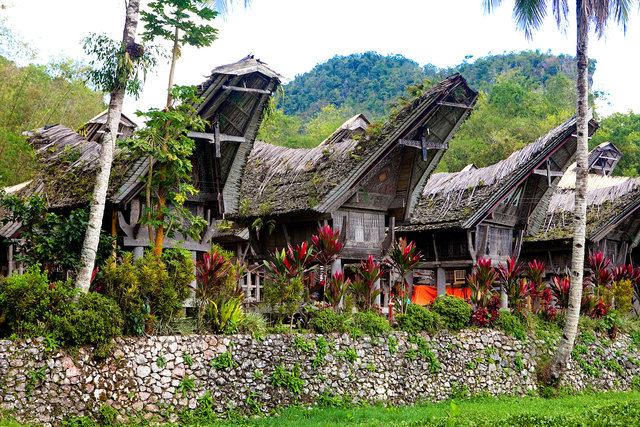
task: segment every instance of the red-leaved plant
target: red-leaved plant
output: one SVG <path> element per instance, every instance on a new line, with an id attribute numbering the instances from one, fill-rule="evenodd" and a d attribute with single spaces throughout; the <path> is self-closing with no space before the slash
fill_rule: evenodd
<path id="1" fill-rule="evenodd" d="M 308 246 L 307 242 L 303 242 L 301 245 L 297 245 L 295 248 L 291 245 L 279 252 L 275 251 L 272 255 L 270 261 L 264 260 L 265 270 L 265 275 L 272 280 L 287 280 L 292 278 L 301 276 L 306 272 L 314 258 L 311 247 Z"/>
<path id="2" fill-rule="evenodd" d="M 498 278 L 498 274 L 495 269 L 491 265 L 491 259 L 483 258 L 479 258 L 475 266 L 472 273 L 467 275 L 466 279 L 467 285 L 471 291 L 470 299 L 476 307 L 486 307 L 490 299 L 494 293 L 494 284 Z"/>
<path id="3" fill-rule="evenodd" d="M 507 257 L 506 264 L 502 265 L 502 264 L 497 268 L 498 278 L 498 282 L 500 285 L 502 290 L 507 294 L 510 308 L 511 308 L 517 311 L 521 304 L 520 297 L 520 278 L 523 268 L 521 264 L 517 263 L 516 258 Z"/>
<path id="4" fill-rule="evenodd" d="M 556 303 L 556 307 L 560 308 L 563 313 L 568 307 L 569 296 L 570 282 L 570 277 L 566 275 L 562 277 L 557 276 L 553 278 L 552 283 L 551 289 L 555 298 Z"/>
<path id="5" fill-rule="evenodd" d="M 340 302 L 351 284 L 351 281 L 347 278 L 343 272 L 336 272 L 326 281 L 325 292 L 325 297 L 326 301 L 330 304 L 334 311 L 337 312 L 339 307 Z"/>
<path id="6" fill-rule="evenodd" d="M 322 227 L 318 228 L 317 233 L 311 236 L 312 244 L 316 254 L 314 259 L 323 267 L 319 285 L 321 285 L 325 295 L 326 293 L 327 279 L 329 275 L 328 268 L 333 261 L 338 258 L 339 254 L 345 244 L 339 240 L 340 231 L 334 230 L 328 225 Z"/>
<path id="7" fill-rule="evenodd" d="M 377 282 L 383 274 L 382 265 L 369 254 L 368 260 L 361 262 L 356 271 L 356 279 L 351 284 L 350 288 L 354 296 L 356 305 L 359 311 L 368 312 L 375 306 L 375 299 L 382 292 L 375 288 Z"/>
<path id="8" fill-rule="evenodd" d="M 421 252 L 416 250 L 416 246 L 414 242 L 407 242 L 406 238 L 401 238 L 392 245 L 387 254 L 387 258 L 385 262 L 389 267 L 396 271 L 399 277 L 399 280 L 394 287 L 394 292 L 395 300 L 401 303 L 397 306 L 400 310 L 400 314 L 404 314 L 410 301 L 408 293 L 408 283 L 406 278 L 407 274 L 415 268 L 421 257 Z"/>

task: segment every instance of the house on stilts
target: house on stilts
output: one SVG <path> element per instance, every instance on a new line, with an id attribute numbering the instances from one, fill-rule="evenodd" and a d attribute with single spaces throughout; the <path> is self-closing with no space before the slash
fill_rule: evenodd
<path id="1" fill-rule="evenodd" d="M 630 263 L 636 265 L 640 262 L 640 254 L 637 249 L 640 242 L 640 178 L 610 176 L 622 154 L 609 142 L 600 145 L 590 152 L 589 159 L 590 172 L 587 186 L 586 253 L 601 252 L 609 258 L 614 266 L 622 265 Z M 575 164 L 564 175 L 550 201 L 544 221 L 538 231 L 525 239 L 521 255 L 525 259 L 536 258 L 545 262 L 548 274 L 559 275 L 570 269 L 572 248 L 574 196 L 575 190 Z"/>
<path id="2" fill-rule="evenodd" d="M 397 234 L 415 242 L 425 258 L 413 278 L 413 285 L 425 285 L 415 288 L 414 300 L 422 304 L 432 301 L 436 296 L 447 293 L 465 296 L 465 278 L 479 258 L 491 258 L 493 265 L 504 262 L 507 257 L 519 257 L 524 237 L 538 232 L 543 225 L 549 202 L 561 177 L 573 161 L 576 149 L 576 121 L 575 116 L 522 149 L 515 152 L 506 159 L 487 167 L 477 168 L 472 165 L 459 172 L 434 174 L 423 188 L 410 218 L 397 228 Z M 593 133 L 598 126 L 592 119 L 589 123 L 589 134 Z"/>
<path id="3" fill-rule="evenodd" d="M 241 184 L 241 178 L 269 99 L 280 83 L 281 76 L 251 55 L 240 61 L 213 69 L 206 81 L 198 86 L 198 96 L 203 99 L 196 107 L 197 114 L 209 122 L 204 132 L 192 132 L 185 130 L 195 142 L 195 150 L 192 159 L 192 173 L 193 185 L 199 192 L 188 197 L 184 207 L 207 221 L 207 226 L 199 240 L 179 235 L 165 240 L 164 247 L 179 246 L 191 251 L 194 258 L 199 254 L 211 250 L 211 240 L 218 231 L 218 222 L 224 215 L 236 213 Z M 42 195 L 50 210 L 62 213 L 89 204 L 100 151 L 100 137 L 105 132 L 106 112 L 91 120 L 77 132 L 62 125 L 49 126 L 25 133 L 36 154 L 40 167 L 33 180 L 8 189 L 15 194 L 25 197 L 35 194 Z M 149 244 L 148 233 L 138 223 L 145 204 L 143 181 L 150 166 L 148 157 L 134 157 L 124 149 L 117 149 L 115 155 L 107 201 L 103 230 L 117 236 L 121 247 L 139 256 Z M 120 139 L 132 136 L 135 125 L 128 117 L 122 116 L 118 135 Z M 3 271 L 9 274 L 17 267 L 13 255 L 13 249 L 10 244 L 4 252 Z M 0 228 L 0 235 L 7 240 L 19 237 L 20 225 L 10 223 Z"/>
<path id="4" fill-rule="evenodd" d="M 338 230 L 344 243 L 341 258 L 331 267 L 334 272 L 366 259 L 370 254 L 380 261 L 395 238 L 395 223 L 408 220 L 426 181 L 448 147 L 449 142 L 474 106 L 478 94 L 469 88 L 461 75 L 457 74 L 442 81 L 406 105 L 381 126 L 372 126 L 361 113 L 349 119 L 322 143 L 312 149 L 294 149 L 256 142 L 249 157 L 240 190 L 237 214 L 230 218 L 248 230 L 229 230 L 221 242 L 237 248 L 250 264 L 250 270 L 257 269 L 273 250 L 308 241 L 321 225 L 329 225 Z M 252 274 L 245 286 L 245 295 L 253 300 L 260 300 L 259 274 Z M 387 296 L 381 303 L 383 307 L 388 300 L 388 287 L 382 284 Z"/>

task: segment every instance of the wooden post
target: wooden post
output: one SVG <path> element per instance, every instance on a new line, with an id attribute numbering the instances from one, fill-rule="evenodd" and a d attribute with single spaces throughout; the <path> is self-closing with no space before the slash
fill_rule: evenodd
<path id="1" fill-rule="evenodd" d="M 8 254 L 8 277 L 12 276 L 12 275 L 14 268 L 14 259 L 13 261 L 14 245 L 12 244 L 9 245 Z"/>
<path id="2" fill-rule="evenodd" d="M 443 268 L 437 268 L 436 271 L 436 279 L 437 295 L 438 297 L 446 295 L 446 278 L 445 269 Z"/>
<path id="3" fill-rule="evenodd" d="M 143 247 L 139 246 L 135 247 L 134 247 L 133 251 L 134 259 L 139 259 L 143 257 L 144 249 Z"/>
<path id="4" fill-rule="evenodd" d="M 380 290 L 381 288 L 381 283 L 380 279 L 379 279 L 374 282 L 374 290 Z M 375 300 L 375 304 L 379 306 L 381 306 L 381 294 L 380 294 L 376 296 Z"/>
<path id="5" fill-rule="evenodd" d="M 413 285 L 414 279 L 413 272 L 408 272 L 405 278 L 408 286 L 407 287 L 407 292 L 405 296 L 406 299 L 407 297 L 410 301 L 413 294 Z"/>

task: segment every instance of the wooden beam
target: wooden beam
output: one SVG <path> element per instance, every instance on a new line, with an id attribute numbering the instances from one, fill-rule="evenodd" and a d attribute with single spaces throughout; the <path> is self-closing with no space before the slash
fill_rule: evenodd
<path id="1" fill-rule="evenodd" d="M 472 260 L 466 259 L 468 260 L 443 260 L 438 262 L 432 261 L 425 261 L 418 264 L 416 268 L 463 268 L 475 265 Z"/>
<path id="2" fill-rule="evenodd" d="M 563 173 L 559 171 L 549 171 L 540 169 L 536 169 L 532 172 L 535 174 L 543 176 L 552 176 L 559 177 L 563 176 Z"/>
<path id="3" fill-rule="evenodd" d="M 448 144 L 441 142 L 429 141 L 425 141 L 425 148 L 430 149 L 446 149 Z M 401 145 L 418 148 L 422 148 L 422 141 L 409 140 L 405 139 L 400 139 L 399 141 Z"/>
<path id="4" fill-rule="evenodd" d="M 200 139 L 204 139 L 213 142 L 215 141 L 215 134 L 211 133 L 197 132 L 189 132 L 186 136 L 193 139 L 195 138 Z M 234 142 L 241 143 L 246 142 L 246 138 L 238 136 L 228 135 L 229 134 L 220 133 L 219 136 L 221 142 Z"/>
<path id="5" fill-rule="evenodd" d="M 271 95 L 272 92 L 268 90 L 254 88 L 250 88 L 235 86 L 224 85 L 221 87 L 225 90 L 230 90 L 243 92 L 254 93 L 267 94 Z"/>
<path id="6" fill-rule="evenodd" d="M 464 109 L 473 110 L 474 107 L 468 105 L 457 103 L 448 102 L 444 101 L 440 101 L 442 102 L 438 102 L 438 105 Z"/>
<path id="7" fill-rule="evenodd" d="M 220 133 L 219 118 L 217 115 L 214 127 L 214 136 L 215 156 L 217 160 L 221 157 L 220 148 Z"/>
<path id="8" fill-rule="evenodd" d="M 476 249 L 474 248 L 472 236 L 472 232 L 471 230 L 467 230 L 467 239 L 468 249 L 471 256 L 474 264 L 476 263 Z"/>

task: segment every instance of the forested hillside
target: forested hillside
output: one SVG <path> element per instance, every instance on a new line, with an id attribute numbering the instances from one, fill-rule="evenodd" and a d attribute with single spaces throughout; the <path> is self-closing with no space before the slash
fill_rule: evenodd
<path id="1" fill-rule="evenodd" d="M 432 65 L 421 67 L 415 62 L 400 55 L 385 56 L 372 52 L 335 57 L 316 66 L 308 72 L 298 76 L 283 87 L 284 95 L 278 99 L 278 106 L 286 115 L 295 115 L 304 119 L 311 117 L 329 104 L 345 110 L 361 112 L 375 120 L 386 116 L 391 112 L 390 104 L 405 93 L 405 88 L 410 85 L 420 83 L 425 79 L 437 81 L 457 72 L 463 75 L 471 87 L 477 90 L 487 91 L 506 72 L 524 76 L 529 85 L 545 85 L 547 80 L 561 74 L 574 80 L 576 73 L 575 59 L 566 55 L 555 56 L 535 51 L 487 56 L 471 62 L 466 61 L 456 67 L 440 69 Z M 592 64 L 591 75 L 596 68 Z"/>
<path id="2" fill-rule="evenodd" d="M 573 116 L 575 109 L 575 92 L 574 83 L 576 69 L 573 57 L 564 55 L 558 56 L 528 51 L 509 54 L 484 57 L 472 62 L 467 60 L 456 67 L 441 69 L 431 66 L 421 67 L 416 63 L 401 56 L 384 56 L 371 52 L 334 58 L 297 77 L 283 88 L 284 94 L 278 97 L 268 118 L 264 122 L 258 137 L 275 144 L 293 147 L 312 147 L 321 142 L 347 118 L 362 111 L 372 120 L 382 120 L 392 112 L 394 103 L 405 101 L 446 76 L 459 72 L 466 78 L 470 86 L 481 93 L 473 113 L 459 130 L 438 167 L 438 171 L 458 171 L 470 162 L 480 167 L 497 162 Z M 590 71 L 592 76 L 596 68 L 593 64 Z"/>
<path id="3" fill-rule="evenodd" d="M 85 80 L 82 68 L 72 61 L 64 61 L 46 66 L 31 65 L 19 68 L 14 62 L 0 56 L 0 78 L 2 82 L 0 86 L 0 186 L 12 185 L 31 178 L 35 165 L 32 153 L 21 134 L 23 131 L 52 124 L 60 123 L 73 128 L 77 127 L 106 107 L 102 94 L 93 91 L 85 85 Z"/>

